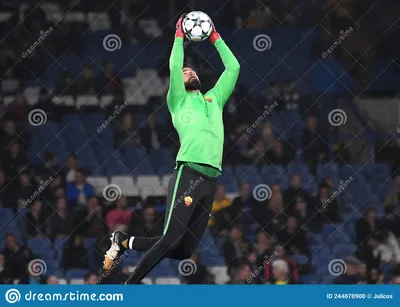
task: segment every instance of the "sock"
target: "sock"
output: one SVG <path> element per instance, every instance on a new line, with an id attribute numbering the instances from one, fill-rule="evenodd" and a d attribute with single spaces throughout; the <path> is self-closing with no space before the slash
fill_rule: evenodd
<path id="1" fill-rule="evenodd" d="M 136 237 L 133 236 L 131 237 L 127 240 L 128 242 L 128 247 L 129 249 L 133 249 L 134 238 Z"/>

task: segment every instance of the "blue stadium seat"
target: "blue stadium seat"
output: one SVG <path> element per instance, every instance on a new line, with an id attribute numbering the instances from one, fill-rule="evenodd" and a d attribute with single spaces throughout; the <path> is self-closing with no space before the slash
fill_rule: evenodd
<path id="1" fill-rule="evenodd" d="M 83 276 L 89 272 L 89 270 L 87 270 L 77 269 L 67 270 L 65 277 L 70 279 L 73 278 L 80 278 L 85 277 Z"/>

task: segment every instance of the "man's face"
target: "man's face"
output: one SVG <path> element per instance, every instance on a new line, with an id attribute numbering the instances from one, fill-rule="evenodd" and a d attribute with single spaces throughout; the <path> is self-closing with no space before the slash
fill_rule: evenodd
<path id="1" fill-rule="evenodd" d="M 96 276 L 93 274 L 85 281 L 85 285 L 86 284 L 94 285 L 97 284 Z"/>
<path id="2" fill-rule="evenodd" d="M 192 69 L 188 67 L 184 67 L 182 71 L 183 75 L 183 78 L 186 90 L 198 90 L 201 88 L 201 84 L 199 79 L 195 71 Z"/>

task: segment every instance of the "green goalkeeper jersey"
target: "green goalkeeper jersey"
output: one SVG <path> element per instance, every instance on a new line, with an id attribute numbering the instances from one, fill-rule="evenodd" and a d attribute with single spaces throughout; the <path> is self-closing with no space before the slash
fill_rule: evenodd
<path id="1" fill-rule="evenodd" d="M 223 115 L 223 108 L 233 91 L 236 84 L 240 69 L 240 66 L 236 58 L 221 38 L 215 42 L 215 46 L 225 66 L 225 70 L 214 87 L 205 94 L 198 92 L 186 92 L 182 73 L 184 57 L 183 38 L 177 37 L 174 42 L 170 58 L 170 84 L 167 96 L 167 104 L 172 117 L 173 124 L 179 136 L 180 144 L 180 148 L 176 160 L 177 164 L 182 163 L 189 163 L 189 166 L 206 174 L 212 174 L 214 169 L 218 175 L 221 171 L 224 138 Z"/>

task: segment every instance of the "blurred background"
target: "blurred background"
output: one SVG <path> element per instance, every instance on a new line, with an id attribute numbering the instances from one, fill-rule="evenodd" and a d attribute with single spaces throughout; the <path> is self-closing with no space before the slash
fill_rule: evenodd
<path id="1" fill-rule="evenodd" d="M 140 258 L 140 253 L 132 251 L 122 255 L 118 267 L 109 273 L 101 270 L 104 253 L 110 245 L 109 234 L 117 228 L 136 236 L 158 236 L 162 231 L 166 202 L 166 188 L 179 145 L 165 101 L 169 75 L 168 61 L 177 19 L 184 11 L 201 10 L 207 13 L 241 64 L 241 72 L 236 89 L 224 109 L 225 139 L 223 167 L 208 228 L 199 245 L 197 253 L 184 263 L 165 259 L 142 283 L 269 284 L 305 283 L 350 284 L 400 283 L 400 247 L 399 98 L 399 8 L 395 0 L 206 0 L 200 1 L 162 0 L 40 0 L 2 0 L 0 14 L 1 129 L 0 210 L 0 283 L 94 284 L 99 283 L 123 283 Z M 185 60 L 195 67 L 206 91 L 214 85 L 224 68 L 215 50 L 207 41 L 185 46 Z"/>

